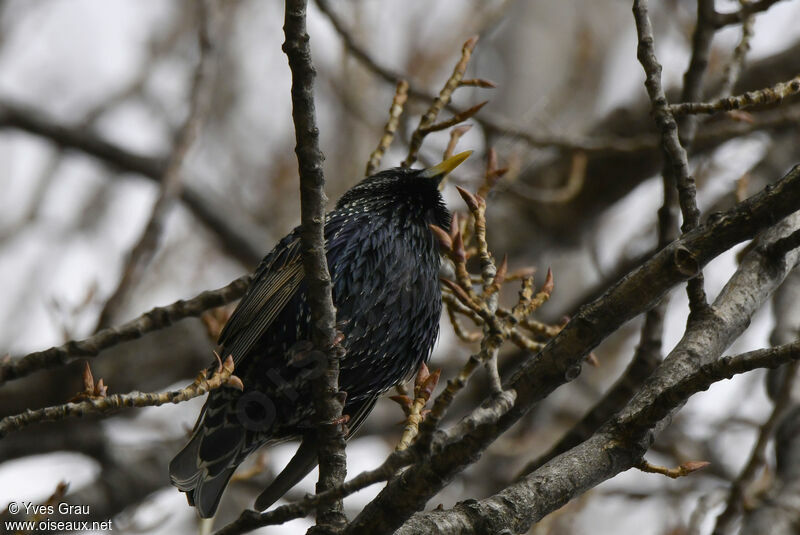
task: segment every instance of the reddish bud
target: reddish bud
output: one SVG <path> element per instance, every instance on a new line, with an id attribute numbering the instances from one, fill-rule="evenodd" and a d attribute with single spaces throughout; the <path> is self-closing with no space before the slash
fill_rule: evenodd
<path id="1" fill-rule="evenodd" d="M 471 308 L 475 306 L 468 294 L 456 283 L 448 279 L 441 279 L 442 283 L 446 285 L 455 294 L 458 299 Z"/>
<path id="2" fill-rule="evenodd" d="M 680 465 L 680 468 L 683 473 L 688 474 L 706 467 L 711 463 L 707 461 L 688 461 Z"/>
<path id="3" fill-rule="evenodd" d="M 547 273 L 545 282 L 540 291 L 550 296 L 554 288 L 554 280 L 552 272 L 549 267 Z"/>
<path id="4" fill-rule="evenodd" d="M 86 361 L 83 372 L 83 376 L 84 390 L 87 392 L 93 392 L 95 387 L 93 376 L 88 361 Z"/>
<path id="5" fill-rule="evenodd" d="M 438 369 L 429 375 L 426 379 L 421 386 L 421 394 L 427 402 L 428 398 L 429 399 L 436 387 L 440 378 L 441 373 L 441 369 Z"/>
<path id="6" fill-rule="evenodd" d="M 107 387 L 104 383 L 102 378 L 97 381 L 93 393 L 95 396 L 104 397 L 107 395 Z"/>
<path id="7" fill-rule="evenodd" d="M 460 217 L 458 212 L 454 212 L 452 216 L 450 227 L 450 235 L 451 239 L 454 239 L 456 234 L 460 231 Z"/>
<path id="8" fill-rule="evenodd" d="M 430 224 L 429 227 L 433 233 L 439 243 L 441 248 L 446 251 L 451 251 L 453 244 L 450 235 L 446 232 L 440 227 L 434 224 Z"/>
<path id="9" fill-rule="evenodd" d="M 468 191 L 460 186 L 455 186 L 465 203 L 472 212 L 476 212 L 480 210 L 482 206 L 485 206 L 485 201 L 479 196 L 473 194 Z"/>
<path id="10" fill-rule="evenodd" d="M 415 381 L 415 387 L 422 386 L 429 377 L 430 375 L 429 369 L 423 361 L 420 365 Z"/>

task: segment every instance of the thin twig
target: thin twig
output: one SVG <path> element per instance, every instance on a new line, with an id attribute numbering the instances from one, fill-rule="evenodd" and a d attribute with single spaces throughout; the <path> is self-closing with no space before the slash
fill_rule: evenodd
<path id="1" fill-rule="evenodd" d="M 423 420 L 425 416 L 425 412 L 424 408 L 439 381 L 441 370 L 437 370 L 430 374 L 427 367 L 424 362 L 421 365 L 415 380 L 414 389 L 414 400 L 391 398 L 396 401 L 400 402 L 406 413 L 406 420 L 401 438 L 395 450 L 400 451 L 407 449 L 418 434 L 420 424 Z"/>
<path id="2" fill-rule="evenodd" d="M 388 480 L 400 469 L 412 463 L 415 458 L 415 453 L 413 449 L 393 452 L 377 469 L 363 472 L 348 481 L 336 486 L 332 489 L 316 494 L 307 496 L 297 502 L 277 507 L 272 510 L 261 513 L 247 509 L 235 520 L 215 533 L 215 535 L 237 535 L 251 531 L 264 526 L 282 524 L 294 519 L 304 517 L 320 505 L 339 500 L 373 484 Z"/>
<path id="3" fill-rule="evenodd" d="M 426 127 L 419 128 L 423 136 L 433 132 L 441 131 L 456 125 L 474 116 L 482 108 L 488 103 L 488 101 L 484 101 L 456 114 L 455 114 L 450 118 L 437 123 L 432 124 Z"/>
<path id="4" fill-rule="evenodd" d="M 397 84 L 396 91 L 389 112 L 389 118 L 384 128 L 384 132 L 377 147 L 371 154 L 366 167 L 365 176 L 371 176 L 380 166 L 381 161 L 384 154 L 391 144 L 394 138 L 404 106 L 408 96 L 408 82 L 404 80 L 400 80 Z"/>
<path id="5" fill-rule="evenodd" d="M 689 461 L 682 464 L 675 468 L 669 468 L 652 464 L 643 459 L 636 467 L 636 468 L 643 472 L 663 475 L 670 478 L 675 479 L 686 476 L 709 465 L 710 463 L 706 461 Z"/>
<path id="6" fill-rule="evenodd" d="M 402 165 L 407 168 L 415 162 L 420 148 L 429 128 L 433 126 L 438 115 L 449 103 L 454 90 L 458 88 L 460 82 L 463 77 L 475 46 L 479 38 L 475 36 L 469 39 L 463 44 L 461 57 L 444 86 L 420 120 L 419 125 L 412 134 L 408 154 Z"/>
<path id="7" fill-rule="evenodd" d="M 227 384 L 233 379 L 237 380 L 233 374 L 234 366 L 232 357 L 228 356 L 224 363 L 221 363 L 215 372 L 208 379 L 205 373 L 201 373 L 194 382 L 183 389 L 158 393 L 145 393 L 133 391 L 129 393 L 95 397 L 76 402 L 34 410 L 27 410 L 21 414 L 8 416 L 0 420 L 0 439 L 10 432 L 20 430 L 32 424 L 41 422 L 62 420 L 67 418 L 82 417 L 91 414 L 108 414 L 127 407 L 135 407 L 158 406 L 170 403 L 179 403 L 202 395 L 212 390 Z M 237 387 L 242 384 L 239 380 Z"/>
<path id="8" fill-rule="evenodd" d="M 727 111 L 748 109 L 754 107 L 780 103 L 786 97 L 800 93 L 800 74 L 787 82 L 781 82 L 771 87 L 747 92 L 741 95 L 725 97 L 709 102 L 686 102 L 668 106 L 674 115 L 690 114 L 709 114 Z"/>
<path id="9" fill-rule="evenodd" d="M 751 14 L 746 16 L 742 23 L 742 34 L 739 42 L 735 48 L 729 62 L 726 66 L 723 75 L 723 81 L 717 94 L 717 98 L 722 98 L 730 95 L 743 70 L 747 54 L 750 50 L 750 46 L 754 31 L 755 16 Z M 743 7 L 750 3 L 748 0 L 740 0 L 740 3 Z"/>
<path id="10" fill-rule="evenodd" d="M 633 12 L 636 25 L 638 40 L 637 56 L 646 74 L 645 84 L 651 103 L 653 116 L 661 134 L 662 144 L 670 164 L 669 171 L 675 178 L 683 220 L 682 231 L 686 233 L 697 227 L 700 219 L 700 214 L 696 200 L 696 188 L 694 179 L 690 173 L 687 154 L 679 139 L 678 126 L 670 110 L 661 81 L 661 67 L 655 55 L 653 32 L 649 18 L 646 0 L 634 0 Z M 705 55 L 699 52 L 694 55 L 685 79 L 685 89 L 699 87 L 701 78 L 700 74 L 708 60 L 698 57 Z M 707 303 L 700 278 L 700 284 L 693 284 L 688 286 L 691 313 L 695 316 L 706 309 Z M 703 31 L 702 38 L 696 35 L 695 39 L 695 51 L 699 46 L 697 40 L 711 40 Z M 699 13 L 703 11 L 700 4 L 698 8 Z"/>
<path id="11" fill-rule="evenodd" d="M 119 344 L 140 338 L 148 333 L 168 327 L 177 321 L 189 317 L 197 317 L 207 310 L 227 304 L 241 297 L 245 292 L 251 280 L 251 275 L 245 275 L 219 289 L 206 291 L 188 300 L 180 300 L 163 307 L 157 307 L 142 315 L 120 326 L 103 330 L 83 340 L 72 340 L 60 346 L 52 347 L 46 350 L 34 352 L 19 358 L 0 363 L 0 385 L 8 381 L 24 377 L 36 371 L 61 366 L 80 358 L 95 357 L 102 351 Z"/>

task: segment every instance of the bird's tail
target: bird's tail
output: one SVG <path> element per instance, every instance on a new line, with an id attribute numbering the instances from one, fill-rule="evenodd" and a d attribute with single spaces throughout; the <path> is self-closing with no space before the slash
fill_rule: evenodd
<path id="1" fill-rule="evenodd" d="M 254 505 L 257 510 L 265 510 L 285 494 L 317 466 L 318 462 L 316 445 L 313 440 L 313 433 L 303 438 L 294 456 L 281 472 L 257 498 Z"/>
<path id="2" fill-rule="evenodd" d="M 258 444 L 249 444 L 252 440 L 244 428 L 235 421 L 230 421 L 225 417 L 227 401 L 223 391 L 218 390 L 212 393 L 208 400 L 189 442 L 170 462 L 169 471 L 172 484 L 182 491 L 186 493 L 189 504 L 195 506 L 200 517 L 209 518 L 214 515 L 229 480 L 237 467 Z"/>

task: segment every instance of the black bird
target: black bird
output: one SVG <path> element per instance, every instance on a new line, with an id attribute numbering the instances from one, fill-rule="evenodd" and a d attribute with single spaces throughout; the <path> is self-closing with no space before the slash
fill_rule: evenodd
<path id="1" fill-rule="evenodd" d="M 393 168 L 370 176 L 346 192 L 326 217 L 325 234 L 327 255 L 344 355 L 340 364 L 340 389 L 347 394 L 344 410 L 351 436 L 373 408 L 378 396 L 410 376 L 429 357 L 437 336 L 442 303 L 438 282 L 440 258 L 430 223 L 448 230 L 451 218 L 438 189 L 441 178 L 470 156 L 471 151 L 458 154 L 429 169 Z M 261 261 L 248 290 L 223 329 L 218 342 L 223 356 L 233 355 L 237 374 L 244 382 L 244 391 L 225 386 L 210 393 L 190 440 L 170 463 L 171 482 L 184 492 L 201 517 L 213 517 L 227 483 L 238 465 L 251 453 L 263 445 L 301 438 L 301 444 L 290 462 L 255 502 L 258 509 L 266 509 L 317 465 L 313 424 L 314 420 L 310 378 L 320 367 L 310 356 L 310 320 L 300 248 L 299 228 L 295 228 Z"/>

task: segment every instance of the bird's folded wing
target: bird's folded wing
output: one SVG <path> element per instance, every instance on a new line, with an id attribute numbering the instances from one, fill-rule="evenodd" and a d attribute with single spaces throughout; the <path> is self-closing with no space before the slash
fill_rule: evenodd
<path id="1" fill-rule="evenodd" d="M 239 364 L 268 329 L 278 315 L 297 292 L 304 277 L 304 273 L 300 251 L 300 239 L 295 231 L 278 244 L 275 248 L 261 263 L 245 296 L 229 319 L 221 333 L 218 342 L 223 347 L 226 354 L 232 354 L 235 364 Z"/>

